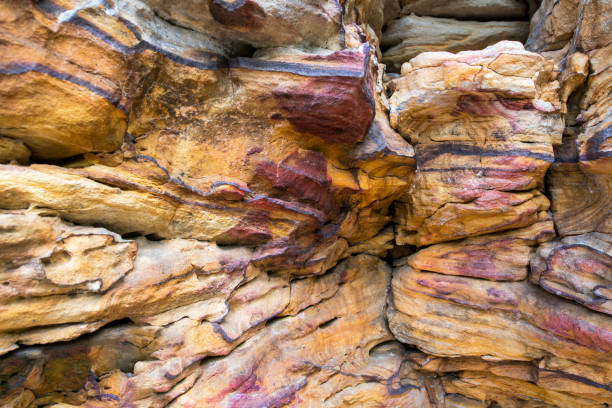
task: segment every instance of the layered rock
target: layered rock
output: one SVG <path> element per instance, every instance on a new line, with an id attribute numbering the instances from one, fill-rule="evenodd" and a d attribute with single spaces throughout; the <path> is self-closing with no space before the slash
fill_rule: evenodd
<path id="1" fill-rule="evenodd" d="M 609 217 L 612 204 L 609 199 L 611 181 L 609 144 L 611 116 L 610 105 L 611 101 L 610 68 L 612 61 L 611 49 L 609 44 L 611 40 L 608 15 L 612 10 L 609 2 L 560 2 L 557 6 L 548 2 L 544 4 L 550 12 L 543 21 L 541 30 L 534 30 L 528 44 L 534 49 L 555 50 L 554 56 L 561 61 L 566 97 L 568 101 L 568 116 L 563 147 L 558 153 L 558 160 L 552 167 L 549 179 L 555 219 L 559 233 L 563 236 L 597 232 L 612 233 Z M 573 23 L 572 32 L 562 35 L 547 29 L 559 16 L 577 16 Z"/>
<path id="2" fill-rule="evenodd" d="M 557 241 L 545 244 L 539 247 L 537 253 L 531 261 L 531 280 L 546 290 L 557 295 L 573 300 L 591 309 L 612 315 L 611 295 L 612 263 L 612 247 L 610 234 L 591 233 L 581 235 L 567 237 Z"/>
<path id="3" fill-rule="evenodd" d="M 176 280 L 183 281 L 189 279 L 201 282 L 199 292 L 210 291 L 212 297 L 181 307 L 177 296 L 180 283 L 140 284 L 140 296 L 165 298 L 174 305 L 169 311 L 147 305 L 135 297 L 131 302 L 139 306 L 137 324 L 125 322 L 99 330 L 96 334 L 63 346 L 41 347 L 12 353 L 5 360 L 0 374 L 4 392 L 12 391 L 2 399 L 4 404 L 27 399 L 35 404 L 58 401 L 81 406 L 162 406 L 172 402 L 173 406 L 278 406 L 317 401 L 322 406 L 368 405 L 395 406 L 430 406 L 420 378 L 412 369 L 402 346 L 394 343 L 382 316 L 390 271 L 385 264 L 373 256 L 361 255 L 349 259 L 324 276 L 289 283 L 288 276 L 274 276 L 237 266 L 241 258 L 233 258 L 226 265 L 236 265 L 215 271 L 212 264 L 184 274 Z M 215 251 L 210 248 L 203 248 L 184 261 L 205 263 Z M 244 282 L 223 302 L 224 282 Z M 135 258 L 134 268 L 149 260 L 139 261 L 140 257 L 147 257 L 145 246 Z M 156 243 L 158 254 L 176 241 L 166 242 Z M 376 299 L 363 308 L 363 298 Z M 236 250 L 226 250 L 229 258 Z M 228 355 L 221 359 L 207 357 Z M 300 289 L 310 288 L 308 295 Z"/>
<path id="4" fill-rule="evenodd" d="M 258 58 L 231 57 L 231 52 L 216 54 L 207 30 L 186 33 L 193 42 L 169 43 L 183 31 L 154 15 L 164 15 L 163 8 L 146 9 L 142 3 L 89 4 L 71 9 L 64 3 L 45 2 L 11 8 L 13 18 L 4 34 L 9 45 L 19 41 L 17 31 L 25 20 L 31 29 L 18 34 L 30 41 L 12 56 L 25 69 L 4 72 L 11 98 L 5 98 L 6 106 L 26 106 L 13 96 L 19 95 L 18 86 L 29 86 L 24 76 L 33 75 L 58 86 L 75 88 L 88 102 L 64 94 L 60 101 L 90 110 L 99 116 L 89 117 L 60 104 L 41 103 L 48 113 L 29 110 L 49 131 L 39 137 L 36 123 L 18 112 L 8 113 L 4 124 L 18 118 L 28 127 L 22 136 L 13 127 L 4 134 L 24 141 L 37 159 L 67 158 L 69 167 L 83 169 L 4 167 L 3 207 L 18 209 L 34 205 L 57 210 L 59 215 L 72 222 L 101 225 L 119 233 L 150 235 L 161 238 L 192 238 L 228 244 L 271 245 L 260 254 L 262 258 L 289 256 L 294 267 L 308 262 L 318 241 L 338 238 L 337 230 L 352 243 L 370 239 L 389 221 L 388 204 L 407 187 L 414 163 L 412 148 L 391 130 L 383 115 L 372 124 L 377 111 L 382 111 L 373 92 L 378 75 L 371 47 L 354 36 L 362 30 L 354 25 L 347 27 L 344 50 L 326 36 L 328 48 L 309 51 L 270 48 L 259 52 Z M 94 72 L 79 60 L 96 53 L 116 59 Z M 111 124 L 102 106 L 109 104 L 124 116 L 113 132 L 96 123 Z M 335 19 L 331 5 L 318 9 L 306 7 L 314 17 Z M 166 38 L 157 39 L 150 36 L 155 23 L 171 31 Z M 66 127 L 105 146 L 74 140 Z M 69 66 L 58 64 L 63 52 L 75 54 Z M 246 34 L 234 27 L 234 35 L 225 40 L 229 46 Z M 64 48 L 42 47 L 36 43 L 61 41 Z M 81 120 L 101 135 L 64 120 Z M 297 18 L 307 11 L 297 6 L 286 18 Z M 44 97 L 59 98 L 43 86 L 37 87 Z M 187 17 L 196 4 L 174 11 Z M 303 46 L 302 38 L 292 37 L 294 46 Z M 278 43 L 269 40 L 268 48 L 288 44 Z M 220 151 L 226 152 L 224 160 L 217 160 Z M 340 33 L 340 26 L 332 24 L 334 33 Z"/>
<path id="5" fill-rule="evenodd" d="M 609 246 L 607 184 L 609 172 L 603 141 L 593 150 L 594 134 L 604 141 L 608 113 L 602 108 L 608 99 L 607 80 L 597 81 L 589 55 L 599 55 L 602 66 L 610 62 L 601 51 L 588 51 L 588 41 L 579 44 L 582 17 L 595 9 L 607 16 L 603 4 L 577 5 L 572 35 L 563 60 L 553 53 L 543 53 L 556 58 L 560 75 L 553 72 L 552 62 L 540 62 L 549 68 L 533 77 L 535 88 L 530 104 L 539 112 L 540 119 L 525 119 L 526 127 L 517 123 L 497 141 L 492 136 L 508 118 L 502 110 L 476 109 L 477 101 L 494 99 L 498 90 L 488 88 L 493 79 L 500 85 L 506 68 L 507 79 L 519 73 L 518 53 L 504 62 L 502 72 L 483 64 L 466 79 L 460 73 L 475 65 L 480 53 L 459 53 L 463 59 L 450 55 L 423 54 L 403 66 L 401 78 L 391 81 L 391 123 L 415 145 L 417 170 L 405 204 L 398 207 L 398 242 L 428 246 L 396 264 L 388 313 L 389 325 L 396 338 L 421 350 L 410 358 L 429 379 L 440 400 L 451 406 L 472 407 L 489 401 L 501 406 L 607 406 L 612 399 L 609 352 L 612 329 L 607 300 L 611 267 Z M 520 154 L 544 160 L 541 172 L 535 163 L 506 169 L 506 183 L 484 185 L 484 195 L 495 197 L 495 190 L 508 194 L 541 194 L 546 170 L 552 162 L 548 183 L 555 225 L 554 229 L 544 207 L 536 219 L 522 215 L 518 224 L 494 222 L 496 233 L 479 229 L 487 217 L 502 221 L 514 209 L 506 203 L 491 214 L 481 204 L 479 216 L 471 218 L 461 192 L 473 192 L 483 184 L 478 177 L 486 178 L 489 159 L 481 152 L 478 164 L 472 165 L 478 176 L 465 183 L 456 175 L 463 170 L 462 156 L 467 149 L 458 146 L 474 139 L 482 145 L 503 146 L 495 156 L 514 155 L 516 150 L 508 145 L 530 140 Z M 433 167 L 429 145 L 447 144 L 436 153 L 448 155 L 444 166 Z M 556 19 L 568 15 L 561 13 L 562 2 L 549 2 L 534 17 L 535 24 L 543 24 L 538 16 L 549 7 L 556 7 Z M 528 46 L 534 49 L 535 41 L 554 43 L 543 31 L 532 31 Z M 457 106 L 461 92 L 469 92 L 471 100 L 453 111 L 445 106 Z M 521 99 L 521 85 L 507 85 L 515 103 Z M 601 27 L 599 14 L 588 29 L 590 33 Z M 491 51 L 487 65 L 501 56 Z M 526 182 L 513 193 L 515 179 Z M 427 217 L 440 218 L 433 228 Z M 433 178 L 430 173 L 444 171 L 444 176 Z M 467 120 L 461 116 L 466 110 L 473 117 Z M 447 230 L 461 233 L 440 235 Z M 596 83 L 599 91 L 588 91 Z M 475 196 L 473 203 L 478 203 L 482 196 Z M 511 116 L 521 121 L 519 112 Z M 561 237 L 551 241 L 557 231 Z M 539 27 L 554 27 L 550 22 Z M 590 110 L 591 103 L 600 109 Z"/>
<path id="6" fill-rule="evenodd" d="M 416 269 L 452 275 L 473 277 L 497 281 L 520 281 L 526 279 L 533 250 L 538 244 L 550 240 L 555 234 L 554 226 L 550 217 L 546 217 L 528 227 L 451 242 L 432 245 L 420 250 L 402 261 L 396 261 L 396 265 L 406 264 Z"/>
<path id="7" fill-rule="evenodd" d="M 460 21 L 452 19 L 423 16 L 411 14 L 393 21 L 386 29 L 381 44 L 385 49 L 382 61 L 393 71 L 399 71 L 402 64 L 423 52 L 430 51 L 447 51 L 452 52 L 481 49 L 503 40 L 523 41 L 528 35 L 528 23 L 521 21 L 493 21 L 489 22 L 473 21 Z"/>
<path id="8" fill-rule="evenodd" d="M 533 14 L 539 2 L 507 0 L 450 1 L 390 0 L 271 1 L 45 0 L 4 2 L 0 7 L 0 256 L 0 405 L 10 407 L 433 407 L 604 407 L 612 402 L 611 246 L 609 213 L 610 9 L 606 1 L 547 1 Z M 527 38 L 527 17 L 534 14 L 526 50 L 515 41 Z"/>
<path id="9" fill-rule="evenodd" d="M 514 0 L 435 0 L 431 1 L 421 0 L 402 0 L 403 9 L 402 13 L 414 13 L 420 15 L 439 17 L 452 18 L 463 20 L 505 20 L 524 19 L 528 11 L 528 6 L 525 2 Z"/>
<path id="10" fill-rule="evenodd" d="M 417 364 L 424 373 L 438 373 L 437 381 L 438 389 L 442 387 L 447 391 L 444 400 L 447 406 L 460 407 L 482 407 L 482 401 L 493 401 L 501 407 L 517 407 L 565 406 L 580 407 L 605 406 L 608 400 L 604 392 L 598 386 L 580 378 L 568 376 L 553 370 L 547 370 L 529 362 L 519 361 L 504 361 L 494 362 L 472 357 L 449 358 L 428 356 L 422 353 L 412 353 L 410 359 Z"/>
<path id="11" fill-rule="evenodd" d="M 563 124 L 555 91 L 558 85 L 553 76 L 552 63 L 535 54 L 524 51 L 520 44 L 503 42 L 479 52 L 443 53 L 424 53 L 403 67 L 403 76 L 391 82 L 391 123 L 406 138 L 416 145 L 418 172 L 409 192 L 396 204 L 397 244 L 424 245 L 526 226 L 545 216 L 549 201 L 538 189 L 542 186 L 544 174 L 553 160 L 552 144 L 560 142 Z"/>
<path id="12" fill-rule="evenodd" d="M 390 71 L 399 72 L 403 64 L 422 52 L 441 51 L 455 52 L 467 50 L 479 50 L 503 40 L 516 41 L 523 41 L 528 37 L 529 31 L 528 12 L 536 5 L 514 0 L 402 0 L 398 6 L 402 7 L 398 17 L 387 24 L 381 43 L 384 52 L 382 61 Z"/>
<path id="13" fill-rule="evenodd" d="M 545 397 L 552 391 L 566 393 L 563 398 L 581 407 L 609 401 L 612 396 L 610 387 L 610 356 L 612 319 L 548 294 L 527 282 L 497 282 L 425 272 L 407 266 L 394 271 L 393 299 L 389 312 L 390 328 L 400 341 L 416 345 L 428 354 L 447 357 L 471 356 L 494 362 L 505 361 L 534 361 L 538 369 L 557 376 L 560 380 L 538 383 L 538 379 L 522 378 L 539 386 L 536 397 L 542 402 L 553 403 Z M 475 394 L 465 391 L 460 393 L 470 397 Z M 447 392 L 457 392 L 447 388 Z"/>
<path id="14" fill-rule="evenodd" d="M 343 19 L 341 5 L 335 1 L 313 5 L 253 1 L 169 4 L 151 1 L 81 2 L 77 1 L 9 2 L 2 6 L 2 93 L 0 97 L 1 171 L 1 344 L 0 399 L 2 406 L 179 406 L 278 406 L 293 403 L 333 406 L 368 404 L 428 406 L 429 402 L 419 376 L 412 370 L 403 346 L 394 342 L 383 317 L 391 271 L 382 261 L 363 252 L 383 256 L 392 246 L 389 205 L 408 188 L 415 164 L 413 148 L 389 126 L 381 90 L 382 72 L 376 64 L 375 45 L 362 36 L 376 26 L 376 13 Z"/>

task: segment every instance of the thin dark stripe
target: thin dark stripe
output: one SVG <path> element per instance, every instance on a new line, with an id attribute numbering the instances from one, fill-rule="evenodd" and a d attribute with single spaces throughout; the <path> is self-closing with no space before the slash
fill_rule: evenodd
<path id="1" fill-rule="evenodd" d="M 17 75 L 29 72 L 36 72 L 40 73 L 81 86 L 109 101 L 112 105 L 118 108 L 128 115 L 127 109 L 119 102 L 119 98 L 101 88 L 73 75 L 59 72 L 42 64 L 34 63 L 10 63 L 0 67 L 0 74 L 7 75 Z"/>

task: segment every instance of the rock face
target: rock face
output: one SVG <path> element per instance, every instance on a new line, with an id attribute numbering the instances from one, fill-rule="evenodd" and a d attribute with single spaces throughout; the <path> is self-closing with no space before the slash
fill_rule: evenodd
<path id="1" fill-rule="evenodd" d="M 396 203 L 398 244 L 425 245 L 527 226 L 545 217 L 550 202 L 538 190 L 553 157 L 552 143 L 560 143 L 563 126 L 556 94 L 557 82 L 552 80 L 552 64 L 537 54 L 525 52 L 519 43 L 501 42 L 480 52 L 440 53 L 423 53 L 402 67 L 402 76 L 391 83 L 390 114 L 391 124 L 399 130 L 400 134 L 415 144 L 419 172 L 410 190 Z"/>
<path id="2" fill-rule="evenodd" d="M 532 8 L 536 8 L 534 2 L 526 2 L 515 0 L 400 0 L 401 11 L 396 13 L 396 18 L 388 22 L 381 41 L 383 52 L 382 61 L 390 71 L 399 72 L 402 64 L 423 52 L 434 51 L 447 51 L 454 52 L 468 50 L 478 50 L 503 40 L 525 41 L 529 34 L 528 12 Z"/>
<path id="3" fill-rule="evenodd" d="M 484 401 L 505 407 L 531 407 L 548 406 L 581 407 L 607 406 L 612 402 L 610 344 L 612 331 L 609 302 L 612 267 L 610 255 L 609 192 L 611 168 L 606 157 L 606 139 L 610 123 L 610 78 L 604 78 L 612 60 L 608 51 L 610 7 L 607 2 L 544 2 L 533 18 L 527 47 L 541 55 L 506 49 L 499 44 L 479 52 L 462 52 L 452 56 L 439 53 L 423 53 L 402 66 L 402 77 L 391 81 L 391 123 L 415 145 L 417 169 L 411 189 L 404 195 L 396 215 L 398 242 L 420 246 L 433 244 L 396 263 L 388 312 L 389 325 L 396 338 L 419 349 L 410 358 L 420 372 L 433 374 L 448 406 L 477 407 Z M 477 146 L 479 151 L 462 146 L 467 142 Z M 465 166 L 465 155 L 477 157 Z M 530 92 L 520 84 L 534 83 Z M 511 104 L 501 102 L 505 93 Z M 464 106 L 460 98 L 470 98 Z"/>
<path id="4" fill-rule="evenodd" d="M 0 6 L 0 407 L 186 407 L 605 407 L 612 404 L 612 201 L 611 120 L 612 8 L 608 2 L 488 0 L 468 1 L 350 0 L 294 1 L 10 0 Z"/>
<path id="5" fill-rule="evenodd" d="M 392 70 L 399 71 L 403 63 L 408 61 L 422 52 L 429 51 L 445 50 L 453 52 L 467 50 L 480 49 L 503 40 L 511 40 L 522 41 L 528 35 L 528 23 L 523 21 L 461 21 L 453 19 L 422 16 L 411 14 L 392 21 L 385 31 L 381 45 L 385 49 L 382 61 Z"/>

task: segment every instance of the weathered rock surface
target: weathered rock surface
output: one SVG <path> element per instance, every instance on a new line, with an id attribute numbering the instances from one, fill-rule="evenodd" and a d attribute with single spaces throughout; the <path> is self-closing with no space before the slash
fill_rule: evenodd
<path id="1" fill-rule="evenodd" d="M 612 233 L 610 190 L 612 186 L 610 144 L 612 117 L 611 103 L 612 79 L 610 72 L 612 64 L 612 53 L 609 15 L 612 11 L 612 5 L 605 1 L 587 2 L 561 2 L 555 5 L 550 2 L 543 3 L 549 11 L 541 30 L 534 30 L 528 44 L 532 49 L 557 50 L 554 54 L 561 62 L 562 71 L 561 76 L 567 85 L 568 113 L 563 148 L 559 153 L 559 161 L 552 166 L 549 179 L 555 222 L 561 236 L 582 234 L 592 232 Z M 571 33 L 563 36 L 550 30 L 554 21 L 562 16 L 576 16 Z M 581 78 L 580 71 L 588 71 L 588 78 Z M 536 25 L 536 15 L 531 23 Z"/>
<path id="2" fill-rule="evenodd" d="M 440 17 L 452 18 L 464 20 L 502 20 L 521 19 L 527 16 L 528 6 L 525 2 L 514 0 L 407 0 L 402 0 L 402 14 L 414 13 L 418 15 Z"/>
<path id="3" fill-rule="evenodd" d="M 536 1 L 499 0 L 401 0 L 398 5 L 402 10 L 395 13 L 397 17 L 387 22 L 381 41 L 383 53 L 382 61 L 390 71 L 400 72 L 402 64 L 423 52 L 440 51 L 456 52 L 467 50 L 479 50 L 503 40 L 518 41 L 525 41 L 530 33 L 528 19 L 537 7 Z"/>
<path id="4" fill-rule="evenodd" d="M 609 234 L 593 233 L 583 235 L 570 236 L 558 241 L 545 244 L 539 247 L 537 253 L 531 263 L 531 280 L 551 293 L 573 300 L 584 305 L 589 308 L 612 315 L 612 238 Z"/>
<path id="5" fill-rule="evenodd" d="M 553 404 L 557 402 L 567 406 L 589 406 L 610 401 L 612 390 L 608 385 L 611 380 L 612 318 L 603 314 L 590 312 L 585 308 L 549 294 L 527 282 L 497 282 L 418 271 L 410 267 L 403 267 L 394 272 L 392 301 L 389 310 L 389 322 L 391 330 L 400 341 L 415 345 L 428 354 L 447 357 L 471 356 L 494 362 L 502 374 L 505 370 L 497 363 L 505 361 L 534 361 L 537 368 L 558 377 L 558 382 L 552 379 L 539 383 L 537 378 L 520 378 L 535 384 L 529 392 L 537 402 Z M 477 394 L 490 395 L 486 388 L 503 388 L 495 378 L 484 378 L 485 387 L 470 391 L 471 387 L 461 387 L 461 377 L 453 382 L 453 387 L 445 387 L 447 392 L 455 393 L 458 388 L 460 394 L 481 399 Z M 563 396 L 556 399 L 549 396 L 553 392 L 560 392 Z M 479 378 L 471 379 L 468 372 L 465 382 L 469 383 Z M 468 367 L 455 371 L 473 371 Z M 515 399 L 526 399 L 518 394 Z"/>
<path id="6" fill-rule="evenodd" d="M 459 51 L 481 49 L 503 40 L 511 40 L 522 41 L 528 36 L 528 23 L 521 21 L 493 21 L 489 22 L 471 21 L 459 21 L 454 19 L 420 16 L 412 14 L 395 20 L 389 24 L 384 34 L 381 44 L 385 49 L 382 60 L 391 70 L 399 71 L 403 63 L 408 61 L 422 52 L 431 51 L 444 51 L 455 52 Z"/>
<path id="7" fill-rule="evenodd" d="M 546 2 L 534 16 L 528 47 L 556 60 L 555 68 L 548 64 L 548 74 L 538 73 L 531 103 L 541 116 L 551 118 L 525 121 L 545 128 L 517 126 L 499 141 L 487 136 L 489 118 L 471 121 L 467 132 L 459 110 L 444 118 L 446 104 L 452 106 L 460 91 L 487 92 L 486 81 L 479 81 L 477 88 L 469 85 L 488 71 L 479 68 L 467 81 L 459 74 L 473 64 L 475 52 L 461 62 L 467 68 L 451 66 L 454 56 L 445 56 L 443 63 L 425 63 L 435 54 L 422 54 L 402 68 L 402 77 L 390 82 L 392 124 L 415 145 L 417 170 L 405 204 L 397 208 L 399 242 L 420 245 L 435 243 L 425 232 L 443 232 L 461 212 L 443 213 L 436 228 L 422 229 L 427 221 L 412 221 L 418 210 L 441 201 L 446 206 L 424 213 L 434 218 L 447 207 L 463 205 L 463 197 L 446 191 L 474 191 L 479 183 L 462 184 L 454 173 L 461 169 L 460 158 L 449 159 L 443 177 L 433 178 L 430 155 L 420 145 L 454 141 L 443 153 L 452 156 L 458 142 L 479 136 L 480 144 L 518 143 L 524 130 L 531 142 L 524 153 L 534 158 L 548 156 L 542 172 L 534 164 L 523 167 L 525 183 L 536 183 L 516 190 L 521 194 L 532 189 L 549 194 L 556 233 L 562 236 L 551 241 L 555 234 L 550 225 L 550 215 L 541 214 L 537 221 L 521 218 L 528 226 L 509 226 L 507 231 L 479 236 L 426 247 L 396 263 L 388 313 L 390 328 L 398 340 L 416 346 L 421 351 L 410 356 L 421 372 L 428 373 L 439 398 L 451 406 L 472 407 L 488 401 L 504 407 L 575 406 L 608 406 L 612 400 L 610 346 L 612 331 L 609 303 L 610 272 L 609 202 L 610 166 L 607 159 L 606 130 L 609 125 L 609 80 L 599 76 L 611 65 L 610 55 L 605 50 L 608 31 L 601 19 L 611 14 L 605 2 Z M 414 74 L 438 66 L 447 69 L 436 77 Z M 467 217 L 461 225 L 474 230 L 483 220 Z M 485 175 L 488 159 L 482 154 L 477 168 Z M 513 192 L 511 177 L 498 191 Z M 544 172 L 552 161 L 547 178 L 548 190 L 543 190 Z M 552 137 L 545 149 L 540 135 Z M 507 213 L 508 205 L 492 216 Z M 511 91 L 519 96 L 522 91 L 517 86 Z M 497 188 L 491 185 L 484 192 L 489 194 Z M 521 65 L 504 63 L 504 69 Z M 537 109 L 549 104 L 555 109 Z M 501 151 L 512 152 L 515 148 L 507 147 Z M 475 111 L 475 103 L 465 104 Z M 558 92 L 560 99 L 550 98 Z"/>
<path id="8" fill-rule="evenodd" d="M 443 53 L 423 53 L 403 66 L 403 76 L 391 82 L 391 124 L 416 146 L 418 170 L 412 187 L 396 205 L 397 244 L 425 245 L 526 226 L 545 216 L 549 200 L 537 190 L 542 184 L 545 173 L 553 159 L 552 144 L 560 142 L 563 125 L 555 90 L 558 86 L 553 76 L 551 63 L 538 55 L 524 51 L 519 43 L 503 42 L 479 52 Z"/>
<path id="9" fill-rule="evenodd" d="M 612 325 L 611 122 L 612 8 L 607 0 L 542 2 L 511 0 L 341 0 L 304 1 L 7 0 L 0 7 L 0 406 L 16 408 L 235 407 L 605 407 L 612 404 Z"/>
<path id="10" fill-rule="evenodd" d="M 278 406 L 314 402 L 321 406 L 335 406 L 376 404 L 380 406 L 430 406 L 420 378 L 412 369 L 402 346 L 394 342 L 385 324 L 383 313 L 390 268 L 374 256 L 360 255 L 348 260 L 324 276 L 309 279 L 305 287 L 312 288 L 308 297 L 296 288 L 305 286 L 302 280 L 289 284 L 288 277 L 252 273 L 236 267 L 232 270 L 201 270 L 188 272 L 196 281 L 217 275 L 218 283 L 206 285 L 217 290 L 212 296 L 223 296 L 223 282 L 248 280 L 223 303 L 211 298 L 179 308 L 180 297 L 167 297 L 174 309 L 155 315 L 161 309 L 148 307 L 141 300 L 133 299 L 140 307 L 140 324 L 124 323 L 100 330 L 95 335 L 78 340 L 73 344 L 45 347 L 9 354 L 0 373 L 5 389 L 26 389 L 37 398 L 36 403 L 55 398 L 74 405 L 93 406 L 158 406 L 168 404 L 181 407 L 204 406 Z M 176 283 L 147 286 L 143 281 L 140 285 L 142 296 L 177 292 Z M 194 254 L 193 260 L 206 261 L 202 254 Z M 20 378 L 30 378 L 27 384 L 18 384 Z M 364 309 L 363 298 L 372 299 Z M 221 359 L 205 357 L 228 355 Z"/>
<path id="11" fill-rule="evenodd" d="M 451 275 L 466 276 L 499 281 L 518 281 L 526 279 L 531 255 L 535 246 L 540 243 L 550 240 L 555 234 L 554 227 L 551 218 L 547 217 L 528 227 L 495 234 L 469 238 L 459 241 L 432 245 L 420 250 L 406 259 L 406 263 L 414 268 L 423 270 Z"/>

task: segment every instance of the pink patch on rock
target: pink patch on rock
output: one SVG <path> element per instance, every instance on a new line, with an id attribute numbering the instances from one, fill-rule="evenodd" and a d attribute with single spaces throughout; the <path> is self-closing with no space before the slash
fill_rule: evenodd
<path id="1" fill-rule="evenodd" d="M 269 218 L 267 213 L 263 211 L 253 211 L 240 219 L 239 222 L 216 239 L 219 243 L 225 243 L 249 245 L 255 245 L 263 243 L 271 239 L 272 235 L 269 226 Z"/>
<path id="2" fill-rule="evenodd" d="M 559 336 L 566 338 L 591 349 L 596 349 L 608 352 L 612 351 L 612 333 L 604 328 L 598 327 L 588 322 L 583 321 L 565 311 L 559 310 L 554 310 L 546 321 L 542 322 L 543 328 Z"/>
<path id="3" fill-rule="evenodd" d="M 334 76 L 332 77 L 316 77 L 309 79 L 305 85 L 297 88 L 278 88 L 273 91 L 273 95 L 285 113 L 285 117 L 294 127 L 299 132 L 318 136 L 330 143 L 345 143 L 352 144 L 362 141 L 368 130 L 374 117 L 374 110 L 373 99 L 367 90 L 368 84 L 363 78 L 354 76 Z"/>
<path id="4" fill-rule="evenodd" d="M 278 164 L 268 161 L 259 161 L 256 170 L 257 174 L 267 180 L 273 187 L 289 192 L 298 198 L 313 204 L 320 208 L 327 214 L 332 217 L 338 212 L 338 206 L 335 198 L 330 189 L 330 180 L 327 174 L 327 160 L 321 152 L 307 151 L 303 152 L 295 151 Z"/>
<path id="5" fill-rule="evenodd" d="M 495 305 L 505 305 L 515 307 L 517 307 L 519 303 L 515 296 L 511 293 L 500 289 L 494 288 L 488 288 L 487 291 L 487 303 Z"/>

